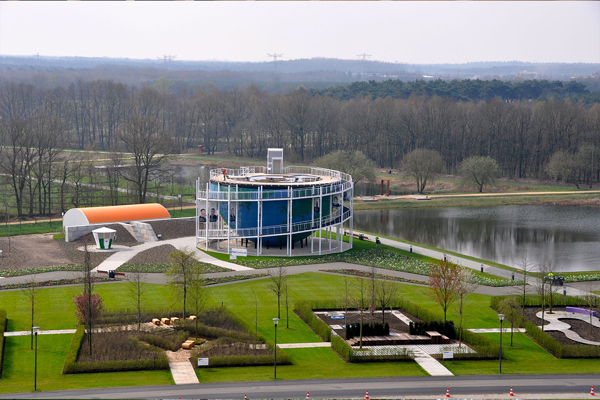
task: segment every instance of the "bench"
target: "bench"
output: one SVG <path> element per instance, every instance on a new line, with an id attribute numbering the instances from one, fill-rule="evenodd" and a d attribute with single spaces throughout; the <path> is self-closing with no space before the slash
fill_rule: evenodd
<path id="1" fill-rule="evenodd" d="M 179 320 L 179 318 L 177 317 L 171 317 L 171 319 L 170 319 L 172 323 L 180 321 Z"/>
<path id="2" fill-rule="evenodd" d="M 187 340 L 182 344 L 182 348 L 185 349 L 192 349 L 195 345 L 195 341 L 193 340 Z"/>
<path id="3" fill-rule="evenodd" d="M 590 316 L 590 310 L 574 307 L 566 307 L 566 312 L 575 313 L 586 315 Z M 597 317 L 597 315 L 596 311 L 591 311 L 591 315 L 595 317 Z"/>
<path id="4" fill-rule="evenodd" d="M 171 321 L 169 318 L 161 318 L 161 322 L 166 325 L 170 325 Z"/>
<path id="5" fill-rule="evenodd" d="M 160 320 L 156 318 L 154 318 L 153 320 L 152 318 L 152 323 L 158 326 L 161 324 Z"/>
<path id="6" fill-rule="evenodd" d="M 187 318 L 190 320 L 195 320 L 198 318 L 194 315 L 191 315 Z"/>

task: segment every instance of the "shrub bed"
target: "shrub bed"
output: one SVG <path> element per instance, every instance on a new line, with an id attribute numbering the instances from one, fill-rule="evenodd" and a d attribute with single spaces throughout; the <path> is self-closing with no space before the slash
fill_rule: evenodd
<path id="1" fill-rule="evenodd" d="M 362 330 L 363 336 L 388 336 L 390 331 L 388 323 L 363 323 Z M 360 324 L 352 324 L 348 323 L 346 326 L 346 339 L 350 339 L 357 336 L 360 336 Z"/>
<path id="2" fill-rule="evenodd" d="M 80 361 L 81 355 L 82 346 L 86 344 L 85 333 L 85 329 L 83 325 L 79 325 L 69 347 L 63 368 L 63 374 L 121 371 L 142 370 L 165 369 L 169 368 L 168 361 L 165 354 L 153 347 L 148 347 L 144 345 L 133 335 L 124 339 L 125 342 L 118 342 L 114 340 L 114 335 L 108 334 L 98 333 L 93 336 L 93 343 L 100 340 L 99 344 L 94 345 L 94 357 L 100 358 L 100 361 Z M 136 359 L 123 359 L 131 356 L 133 351 L 138 358 Z M 116 355 L 120 355 L 122 359 L 108 359 Z M 103 346 L 106 350 L 98 354 Z M 106 337 L 100 335 L 110 336 L 107 343 Z M 107 348 L 106 343 L 113 344 Z"/>
<path id="3" fill-rule="evenodd" d="M 4 334 L 6 327 L 7 319 L 5 310 L 0 309 L 0 378 L 2 377 L 3 363 L 4 357 L 5 339 Z"/>
<path id="4" fill-rule="evenodd" d="M 427 331 L 437 331 L 437 332 L 447 336 L 451 339 L 455 339 L 457 334 L 453 321 L 446 321 L 446 323 L 439 321 L 432 321 L 428 322 L 411 322 L 409 325 L 409 335 L 425 335 Z"/>
<path id="5" fill-rule="evenodd" d="M 302 265 L 322 263 L 344 262 L 369 266 L 385 269 L 412 273 L 427 276 L 430 272 L 429 267 L 429 263 L 402 255 L 385 249 L 376 249 L 360 250 L 349 252 L 325 255 L 317 258 L 290 259 L 284 258 L 260 260 L 262 259 L 252 259 L 236 260 L 235 263 L 257 269 L 264 268 L 271 268 L 283 266 Z M 522 285 L 523 281 L 515 281 L 507 279 L 482 276 L 475 273 L 474 278 L 475 283 L 488 286 L 509 286 Z"/>

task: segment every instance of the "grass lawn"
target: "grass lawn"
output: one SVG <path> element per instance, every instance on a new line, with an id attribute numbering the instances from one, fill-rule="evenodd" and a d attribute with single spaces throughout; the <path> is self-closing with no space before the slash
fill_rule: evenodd
<path id="1" fill-rule="evenodd" d="M 308 348 L 304 349 L 285 349 L 294 365 L 277 366 L 277 380 L 349 378 L 370 377 L 416 376 L 428 376 L 416 362 L 382 363 L 346 363 L 330 348 Z M 231 381 L 234 375 L 236 381 L 250 381 L 273 380 L 273 365 L 249 368 L 238 367 L 224 368 L 205 368 L 196 370 L 200 383 L 225 382 Z"/>
<path id="2" fill-rule="evenodd" d="M 53 219 L 52 223 L 48 222 L 27 223 L 6 225 L 0 225 L 0 237 L 9 237 L 9 229 L 10 231 L 10 236 L 26 235 L 44 233 L 58 233 L 62 231 L 62 220 L 58 220 L 54 221 Z"/>
<path id="3" fill-rule="evenodd" d="M 61 376 L 62 367 L 71 335 L 38 336 L 39 362 L 39 386 L 41 390 L 157 384 L 172 384 L 170 373 L 166 371 L 150 371 L 73 375 Z M 346 364 L 329 348 L 286 349 L 295 365 L 278 367 L 278 379 L 338 378 L 396 376 L 421 376 L 425 374 L 415 362 Z M 344 277 L 330 274 L 306 273 L 288 277 L 289 291 L 289 328 L 287 328 L 285 301 L 281 300 L 281 320 L 278 327 L 277 343 L 317 342 L 321 340 L 292 310 L 293 301 L 304 299 L 321 300 L 343 297 Z M 269 278 L 209 288 L 212 305 L 224 305 L 253 326 L 257 302 L 258 308 L 258 330 L 269 340 L 275 339 L 272 318 L 277 316 L 276 297 L 269 288 Z M 532 374 L 537 373 L 598 373 L 598 360 L 557 360 L 524 334 L 515 334 L 515 347 L 509 347 L 509 335 L 505 334 L 503 371 L 507 373 Z M 81 286 L 44 288 L 39 291 L 36 324 L 44 329 L 74 328 L 76 324 L 72 296 L 81 291 Z M 30 337 L 7 337 L 4 374 L 0 381 L 0 393 L 32 391 L 32 352 L 28 348 Z M 197 371 L 201 382 L 272 380 L 272 366 L 259 367 L 208 368 Z M 464 307 L 467 312 L 464 322 L 466 328 L 498 328 L 497 314 L 489 306 L 489 295 L 470 294 Z M 9 331 L 28 329 L 29 309 L 24 293 L 17 291 L 0 292 L 0 304 L 7 310 Z M 132 309 L 132 303 L 127 293 L 128 282 L 95 285 L 96 290 L 103 298 L 107 309 Z M 443 362 L 456 375 L 497 373 L 498 360 Z M 429 288 L 396 283 L 401 296 L 441 316 L 442 309 L 429 298 Z M 149 309 L 175 309 L 181 307 L 173 302 L 167 286 L 149 284 L 144 306 Z M 449 309 L 448 318 L 457 321 L 456 308 Z M 491 340 L 499 341 L 499 334 L 486 334 Z"/>
<path id="4" fill-rule="evenodd" d="M 510 344 L 510 333 L 503 335 L 503 345 L 502 352 L 503 356 L 502 369 L 502 374 L 588 374 L 600 372 L 599 360 L 595 359 L 558 359 L 546 351 L 534 341 L 523 333 L 515 333 L 512 348 Z M 487 360 L 485 361 L 447 361 L 443 363 L 450 371 L 457 375 L 474 375 L 497 374 L 499 370 L 499 360 Z M 499 333 L 493 334 L 482 334 L 495 342 L 499 344 Z"/>
<path id="5" fill-rule="evenodd" d="M 72 335 L 38 335 L 38 354 L 37 385 L 38 391 L 44 391 L 72 389 L 152 385 L 161 384 L 168 385 L 174 383 L 170 371 L 137 371 L 113 373 L 78 374 L 62 375 L 62 369 L 67 351 Z M 30 339 L 27 335 L 23 337 L 7 337 L 3 373 L 0 382 L 0 393 L 32 392 L 34 385 L 34 351 L 30 349 Z"/>

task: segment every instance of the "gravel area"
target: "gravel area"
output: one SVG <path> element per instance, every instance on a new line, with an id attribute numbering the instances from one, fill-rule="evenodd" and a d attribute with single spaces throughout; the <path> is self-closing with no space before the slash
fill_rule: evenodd
<path id="1" fill-rule="evenodd" d="M 114 243 L 119 245 L 128 246 L 130 247 L 141 244 L 136 238 L 131 235 L 127 229 L 120 224 L 112 224 L 110 225 L 106 225 L 107 228 L 112 229 L 116 231 L 117 238 Z M 94 239 L 92 233 L 90 233 L 70 243 L 78 243 L 78 246 L 82 246 L 86 240 L 88 244 L 94 244 Z"/>
<path id="2" fill-rule="evenodd" d="M 586 322 L 576 319 L 559 319 L 561 321 L 571 325 L 571 330 L 575 332 L 585 339 L 600 342 L 600 328 L 593 327 L 590 333 L 590 324 Z M 545 331 L 547 333 L 562 345 L 578 345 L 585 346 L 585 345 L 571 340 L 564 335 L 564 333 L 556 331 Z M 540 327 L 542 320 L 535 315 L 542 309 L 538 307 L 525 307 L 525 314 L 527 321 L 531 322 Z M 566 307 L 553 307 L 553 311 L 565 311 Z M 544 326 L 548 324 L 545 320 Z"/>
<path id="3" fill-rule="evenodd" d="M 127 262 L 127 264 L 142 264 L 165 263 L 170 263 L 171 261 L 169 254 L 178 250 L 174 246 L 169 244 L 157 246 L 141 252 L 136 255 Z"/>
<path id="4" fill-rule="evenodd" d="M 25 253 L 17 249 L 11 244 L 10 253 L 8 250 L 8 240 L 2 240 L 0 244 L 0 250 L 3 250 L 3 257 L 0 258 L 0 270 L 5 270 L 18 268 L 27 261 L 27 257 Z"/>
<path id="5" fill-rule="evenodd" d="M 389 323 L 390 332 L 405 333 L 409 334 L 409 326 L 393 315 L 386 311 L 385 322 Z M 381 323 L 382 321 L 382 316 L 380 312 L 372 314 L 368 311 L 363 312 L 363 324 L 376 322 Z M 333 319 L 328 316 L 320 314 L 319 317 L 320 318 L 329 325 L 337 325 L 344 326 L 344 319 Z M 360 314 L 358 313 L 350 312 L 347 316 L 346 321 L 350 324 L 360 323 Z M 421 322 L 421 320 L 403 311 L 402 312 L 403 314 L 413 321 Z M 340 330 L 336 328 L 335 332 L 343 338 L 345 339 L 345 329 Z M 339 311 L 343 313 L 343 309 Z"/>
<path id="6" fill-rule="evenodd" d="M 68 242 L 68 243 L 63 240 L 57 240 L 59 246 L 62 250 L 67 258 L 71 262 L 65 265 L 76 264 L 80 265 L 84 263 L 84 251 L 78 249 L 83 246 L 83 242 Z M 115 253 L 113 252 L 89 252 L 91 265 L 95 267 L 109 257 Z M 87 243 L 93 243 L 93 237 L 91 242 Z"/>
<path id="7" fill-rule="evenodd" d="M 152 227 L 156 235 L 161 235 L 161 240 L 174 239 L 184 237 L 195 236 L 195 219 L 170 219 L 172 220 L 148 221 L 148 222 Z"/>

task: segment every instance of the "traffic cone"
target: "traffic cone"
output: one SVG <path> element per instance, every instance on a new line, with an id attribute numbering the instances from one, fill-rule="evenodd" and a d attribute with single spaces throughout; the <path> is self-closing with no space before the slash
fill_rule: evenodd
<path id="1" fill-rule="evenodd" d="M 509 396 L 513 397 L 514 396 L 513 391 L 513 385 L 512 387 L 511 385 L 510 390 Z"/>
<path id="2" fill-rule="evenodd" d="M 366 391 L 365 400 L 369 400 L 368 388 Z"/>
<path id="3" fill-rule="evenodd" d="M 307 400 L 310 399 L 309 392 L 308 390 L 307 393 L 306 398 Z"/>
<path id="4" fill-rule="evenodd" d="M 590 395 L 592 396 L 595 396 L 594 390 L 594 386 L 592 384 L 591 389 Z"/>
<path id="5" fill-rule="evenodd" d="M 450 398 L 449 389 L 449 387 L 447 387 L 447 391 L 445 396 L 446 398 Z"/>
<path id="6" fill-rule="evenodd" d="M 244 400 L 247 400 L 247 396 L 245 392 L 244 396 Z"/>

